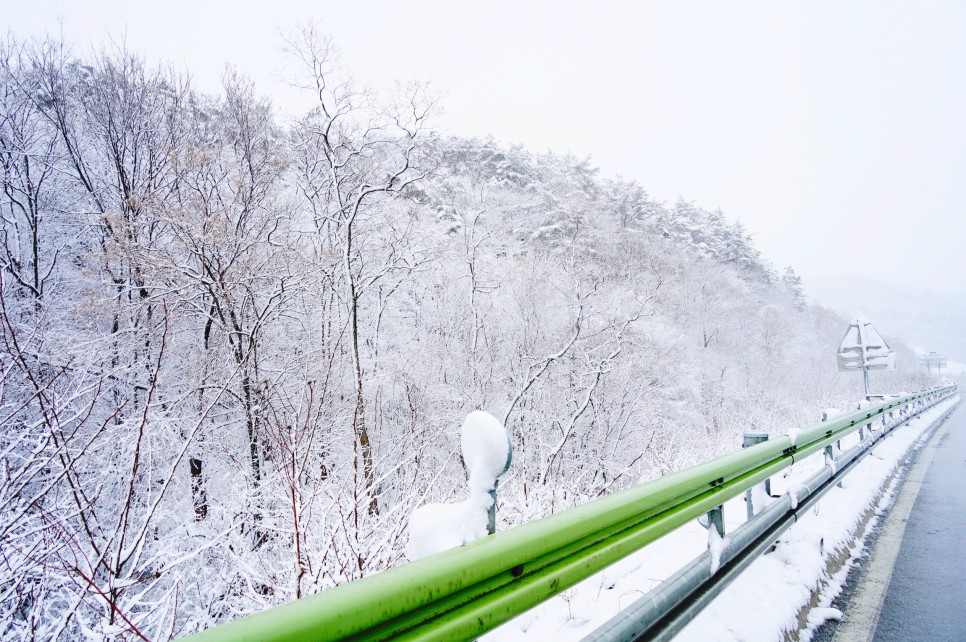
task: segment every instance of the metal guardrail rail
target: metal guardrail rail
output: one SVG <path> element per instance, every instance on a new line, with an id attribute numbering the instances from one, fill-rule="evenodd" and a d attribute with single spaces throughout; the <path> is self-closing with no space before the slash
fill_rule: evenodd
<path id="1" fill-rule="evenodd" d="M 714 563 L 716 570 L 712 571 L 712 553 L 706 551 L 582 640 L 582 642 L 630 642 L 635 639 L 653 642 L 670 640 L 747 567 L 758 557 L 772 547 L 782 534 L 796 522 L 799 515 L 804 515 L 869 453 L 875 444 L 893 430 L 949 395 L 943 395 L 931 403 L 922 401 L 913 402 L 911 412 L 901 412 L 890 423 L 884 415 L 882 430 L 865 433 L 861 426 L 859 443 L 835 456 L 832 445 L 826 446 L 827 462 L 833 464 L 824 466 L 803 483 L 776 498 L 725 538 L 720 556 Z"/>
<path id="2" fill-rule="evenodd" d="M 835 444 L 845 436 L 899 413 L 901 422 L 957 392 L 953 385 L 894 398 L 801 430 L 794 442 L 785 435 L 679 472 L 453 549 L 358 580 L 266 611 L 229 622 L 186 638 L 192 642 L 221 641 L 444 640 L 471 640 L 561 592 L 690 521 L 708 513 L 790 465 Z M 710 572 L 710 553 L 705 553 L 623 613 L 623 622 L 613 621 L 590 637 L 598 640 L 635 639 L 643 630 L 654 636 L 670 637 L 711 596 L 774 542 L 780 532 L 795 519 L 794 502 L 803 511 L 820 496 L 876 441 L 884 430 L 841 455 L 833 466 L 824 467 L 792 497 L 777 500 L 728 537 L 716 574 Z"/>

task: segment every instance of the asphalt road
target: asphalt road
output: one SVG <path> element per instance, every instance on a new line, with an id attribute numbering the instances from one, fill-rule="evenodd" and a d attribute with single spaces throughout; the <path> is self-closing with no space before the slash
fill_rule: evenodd
<path id="1" fill-rule="evenodd" d="M 961 405 L 948 420 L 949 424 L 934 453 L 911 511 L 879 618 L 874 640 L 885 642 L 914 640 L 951 641 L 966 642 L 966 410 Z"/>
<path id="2" fill-rule="evenodd" d="M 902 487 L 888 513 L 872 530 L 865 544 L 870 554 L 857 560 L 842 591 L 832 604 L 846 614 L 843 622 L 828 622 L 815 632 L 814 642 L 924 641 L 935 642 L 966 642 L 966 407 L 960 405 L 934 434 L 905 471 Z"/>

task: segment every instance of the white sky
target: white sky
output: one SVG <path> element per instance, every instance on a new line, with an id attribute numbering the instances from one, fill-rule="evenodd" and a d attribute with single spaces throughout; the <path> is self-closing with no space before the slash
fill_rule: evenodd
<path id="1" fill-rule="evenodd" d="M 0 0 L 0 15 L 17 36 L 60 31 L 80 51 L 126 32 L 128 45 L 155 60 L 166 59 L 190 70 L 199 88 L 214 91 L 228 62 L 247 74 L 282 107 L 292 99 L 278 79 L 284 63 L 276 31 L 308 18 L 317 19 L 341 49 L 343 65 L 378 88 L 399 80 L 431 80 L 446 96 L 438 127 L 462 135 L 494 135 L 498 140 L 591 157 L 603 172 L 637 179 L 653 196 L 673 202 L 679 194 L 708 209 L 718 207 L 750 228 L 759 247 L 776 266 L 792 265 L 805 277 L 853 273 L 966 295 L 966 3 L 959 0 L 760 2 L 527 2 L 381 1 L 275 0 L 255 3 L 173 0 L 149 3 L 84 0 Z"/>

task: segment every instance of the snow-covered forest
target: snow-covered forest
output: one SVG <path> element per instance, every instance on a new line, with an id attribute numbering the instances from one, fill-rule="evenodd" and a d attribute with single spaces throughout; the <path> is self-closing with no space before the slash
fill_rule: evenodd
<path id="1" fill-rule="evenodd" d="M 792 268 L 776 270 L 760 254 L 741 223 L 687 201 L 658 203 L 635 181 L 598 175 L 590 161 L 433 132 L 438 100 L 425 85 L 402 86 L 387 94 L 361 90 L 334 66 L 331 44 L 308 28 L 291 41 L 292 73 L 316 106 L 299 120 L 283 119 L 241 72 L 229 71 L 217 97 L 193 91 L 187 76 L 118 48 L 83 57 L 57 41 L 5 41 L 0 50 L 1 279 L 0 298 L 0 636 L 4 639 L 171 639 L 405 562 L 407 516 L 421 503 L 456 500 L 466 476 L 459 458 L 459 427 L 469 411 L 482 408 L 504 421 L 512 437 L 513 463 L 499 490 L 498 529 L 509 527 L 736 449 L 745 430 L 780 432 L 817 420 L 822 408 L 849 405 L 861 395 L 861 376 L 838 374 L 834 354 L 848 321 L 809 302 Z M 913 355 L 896 342 L 898 371 L 876 374 L 873 385 L 889 391 L 919 387 Z"/>

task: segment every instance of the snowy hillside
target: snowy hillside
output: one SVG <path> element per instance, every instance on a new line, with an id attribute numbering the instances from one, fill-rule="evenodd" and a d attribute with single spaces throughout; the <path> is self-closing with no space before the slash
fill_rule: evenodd
<path id="1" fill-rule="evenodd" d="M 688 201 L 656 203 L 636 181 L 601 176 L 587 160 L 435 134 L 430 127 L 437 100 L 418 84 L 386 103 L 331 72 L 329 43 L 308 29 L 298 46 L 307 94 L 318 105 L 298 121 L 278 122 L 271 104 L 241 73 L 227 72 L 221 96 L 195 92 L 188 77 L 119 49 L 81 61 L 56 43 L 5 43 L 0 61 L 0 144 L 2 232 L 0 236 L 0 461 L 1 638 L 169 639 L 406 562 L 405 521 L 418 505 L 459 501 L 468 470 L 459 462 L 460 425 L 471 411 L 485 410 L 507 427 L 514 463 L 500 483 L 498 529 L 510 527 L 739 448 L 743 430 L 782 433 L 817 419 L 821 409 L 853 402 L 862 378 L 837 372 L 834 354 L 847 322 L 824 308 L 806 306 L 795 270 L 776 271 L 761 255 L 740 223 Z M 922 384 L 908 353 L 896 342 L 900 368 L 873 380 L 883 390 L 914 389 Z"/>
<path id="2" fill-rule="evenodd" d="M 847 276 L 811 278 L 804 286 L 812 300 L 847 315 L 861 309 L 889 341 L 899 339 L 920 353 L 933 351 L 947 354 L 951 373 L 956 374 L 966 372 L 966 300 L 954 299 L 924 287 L 918 288 L 875 280 L 867 277 L 851 275 Z"/>

